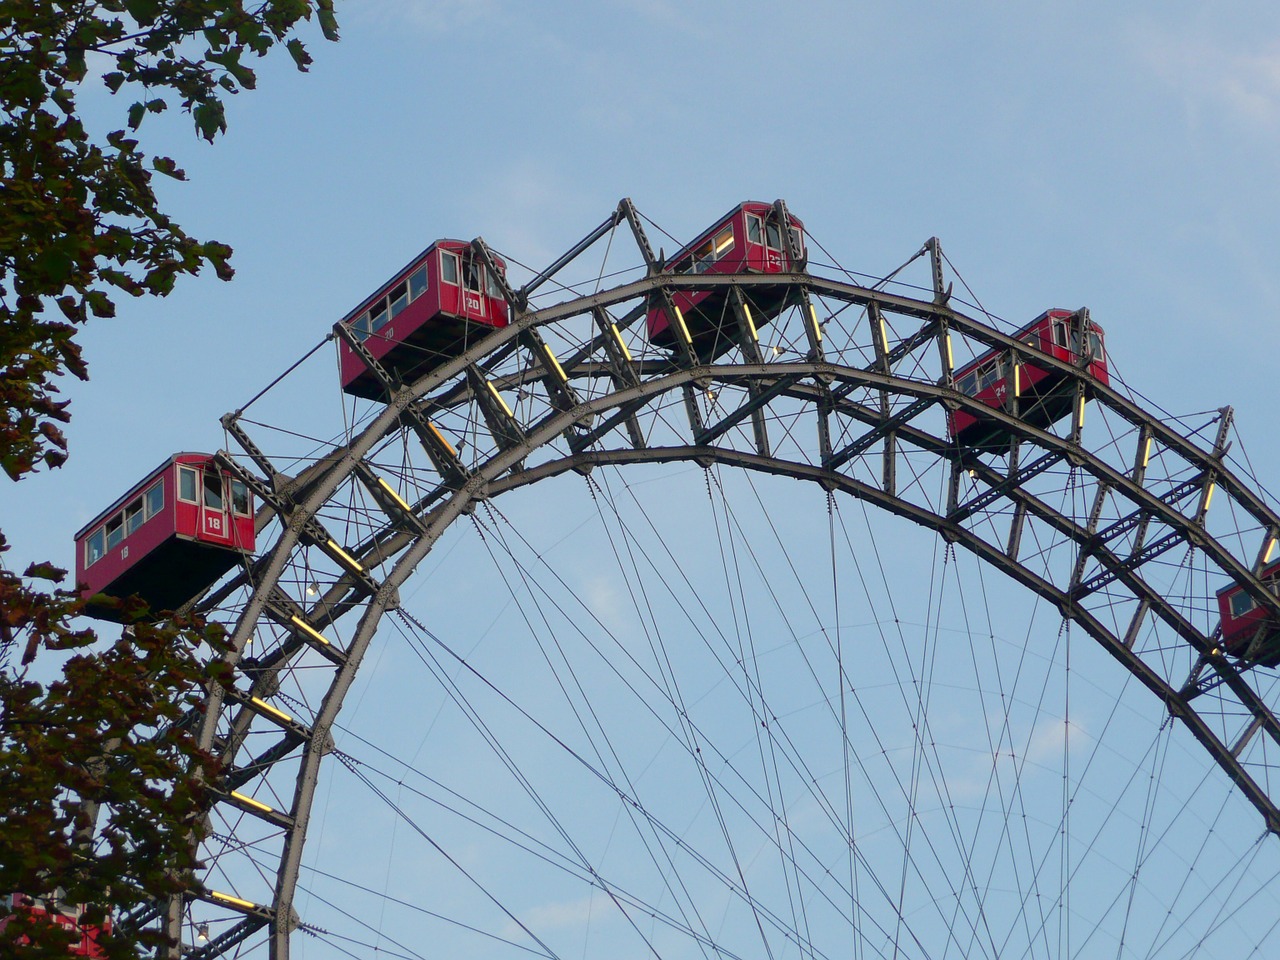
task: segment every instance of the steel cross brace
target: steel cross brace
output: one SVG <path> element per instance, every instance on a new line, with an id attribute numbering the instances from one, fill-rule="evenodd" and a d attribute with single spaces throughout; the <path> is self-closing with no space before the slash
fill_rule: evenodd
<path id="1" fill-rule="evenodd" d="M 876 442 L 908 422 L 937 401 L 935 397 L 923 397 L 914 401 L 901 411 L 888 419 L 883 421 L 859 438 L 824 460 L 823 467 L 827 469 L 837 469 L 849 460 L 868 449 Z"/>
<path id="2" fill-rule="evenodd" d="M 1134 571 L 1143 564 L 1166 552 L 1179 544 L 1187 542 L 1183 533 L 1177 531 L 1173 531 L 1160 539 L 1144 545 L 1113 568 L 1106 570 L 1079 584 L 1070 591 L 1072 598 L 1077 600 L 1087 596 L 1115 581 L 1122 573 Z M 1098 548 L 1094 546 L 1089 552 L 1096 553 Z"/>
<path id="3" fill-rule="evenodd" d="M 749 399 L 715 425 L 703 428 L 694 438 L 694 443 L 700 445 L 709 444 L 749 416 L 753 416 L 766 405 L 788 390 L 803 378 L 799 373 L 781 377 L 768 386 L 754 390 L 749 387 Z M 758 381 L 752 380 L 751 385 Z"/>
<path id="4" fill-rule="evenodd" d="M 265 483 L 245 468 L 224 451 L 220 451 L 214 458 L 218 464 L 243 482 L 266 503 L 270 504 L 285 525 L 295 525 L 301 537 L 316 547 L 355 578 L 369 594 L 376 594 L 380 586 L 357 560 L 339 545 L 336 540 L 315 517 L 298 517 L 293 515 L 293 505 L 287 502 Z"/>
<path id="5" fill-rule="evenodd" d="M 883 359 L 878 359 L 876 364 L 864 369 L 869 372 L 878 368 L 883 372 L 889 373 L 894 365 L 918 348 L 936 337 L 940 327 L 940 322 L 935 316 L 909 337 L 901 341 L 884 355 Z M 833 390 L 833 398 L 838 400 L 848 396 L 863 385 L 850 381 Z M 876 313 L 879 314 L 879 306 L 875 303 Z"/>
<path id="6" fill-rule="evenodd" d="M 200 947 L 182 954 L 183 960 L 203 960 L 210 957 L 220 956 L 249 937 L 272 921 L 274 914 L 267 908 L 255 905 L 254 910 L 232 928 Z M 208 896 L 197 897 L 221 908 L 227 908 L 231 906 Z"/>
<path id="7" fill-rule="evenodd" d="M 273 767 L 276 763 L 298 748 L 303 743 L 290 733 L 286 733 L 279 740 L 245 764 L 237 766 L 225 771 L 221 777 L 221 784 L 228 789 L 236 789 Z"/>
<path id="8" fill-rule="evenodd" d="M 408 420 L 410 427 L 414 430 L 438 473 L 446 484 L 458 488 L 465 482 L 469 474 L 458 457 L 457 453 L 438 430 L 415 404 L 405 404 L 402 410 L 402 418 Z M 402 384 L 390 374 L 368 350 L 365 345 L 346 324 L 338 323 L 333 328 L 336 334 L 348 345 L 370 372 L 376 376 L 389 396 L 393 396 L 403 388 Z"/>
<path id="9" fill-rule="evenodd" d="M 640 380 L 635 363 L 625 342 L 622 338 L 618 327 L 604 308 L 597 306 L 592 309 L 592 315 L 601 332 L 599 338 L 604 348 L 611 377 L 616 389 L 638 385 Z M 638 420 L 633 414 L 625 419 L 629 436 L 633 447 L 640 448 L 645 447 L 645 438 Z"/>
<path id="10" fill-rule="evenodd" d="M 1002 481 L 963 504 L 948 512 L 948 519 L 957 522 L 961 522 L 1034 477 L 1042 473 L 1060 462 L 1064 455 L 1058 451 L 1050 451 L 1028 465 L 1005 477 Z"/>

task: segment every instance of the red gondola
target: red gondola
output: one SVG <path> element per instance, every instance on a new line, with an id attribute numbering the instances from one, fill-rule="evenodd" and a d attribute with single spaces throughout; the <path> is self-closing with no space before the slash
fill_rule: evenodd
<path id="1" fill-rule="evenodd" d="M 486 334 L 509 324 L 509 307 L 495 278 L 488 275 L 488 268 L 465 241 L 437 240 L 343 318 L 375 359 L 393 375 L 407 383 L 423 375 L 442 362 L 457 355 Z M 383 399 L 383 386 L 346 343 L 339 340 L 342 391 L 369 399 Z M 495 257 L 494 264 L 505 279 L 506 263 Z"/>
<path id="2" fill-rule="evenodd" d="M 68 956 L 95 958 L 104 956 L 103 948 L 98 942 L 100 935 L 112 931 L 110 918 L 104 920 L 101 925 L 83 923 L 85 905 L 67 903 L 60 899 L 45 899 L 32 897 L 19 893 L 12 893 L 2 900 L 5 909 L 0 917 L 0 942 L 8 942 L 3 933 L 17 913 L 21 912 L 36 916 L 47 915 L 58 925 L 67 928 L 73 938 L 68 950 Z M 26 937 L 21 937 L 14 946 L 21 947 L 26 945 Z"/>
<path id="3" fill-rule="evenodd" d="M 84 599 L 101 594 L 124 598 L 137 594 L 155 611 L 173 609 L 210 585 L 255 549 L 253 496 L 245 484 L 217 466 L 209 453 L 179 453 L 169 458 L 76 534 L 76 580 Z M 120 611 L 92 604 L 86 612 L 105 620 L 122 620 Z"/>
<path id="4" fill-rule="evenodd" d="M 748 201 L 737 206 L 668 261 L 666 272 L 677 274 L 787 273 L 804 271 L 806 262 L 802 221 L 785 214 L 785 205 Z M 646 315 L 650 342 L 663 347 L 677 346 L 679 337 L 691 343 L 700 358 L 707 361 L 729 350 L 737 341 L 736 322 L 729 306 L 729 287 L 673 292 L 675 330 L 662 302 L 655 303 Z M 786 304 L 786 291 L 754 292 L 750 301 L 751 322 L 758 325 L 774 320 Z M 792 262 L 784 237 L 789 229 L 798 258 Z"/>
<path id="5" fill-rule="evenodd" d="M 1233 583 L 1217 592 L 1221 629 L 1221 644 L 1227 653 L 1269 666 L 1280 664 L 1280 622 L 1256 601 L 1241 585 Z M 1263 569 L 1259 577 L 1272 593 L 1280 594 L 1280 560 Z"/>
<path id="6" fill-rule="evenodd" d="M 1034 351 L 1022 352 L 1016 365 L 1008 351 L 993 350 L 983 354 L 956 372 L 953 379 L 958 390 L 993 408 L 1013 412 L 1015 399 L 1020 420 L 1044 430 L 1071 412 L 1076 397 L 1074 379 L 1036 363 Z M 1088 310 L 1049 309 L 1013 335 L 1032 349 L 1085 369 L 1093 383 L 1108 385 L 1109 379 L 1103 329 L 1089 319 Z M 948 427 L 951 438 L 969 447 L 993 447 L 1008 441 L 1008 431 L 1001 424 L 965 409 L 948 412 Z M 1084 416 L 1081 408 L 1075 415 Z"/>

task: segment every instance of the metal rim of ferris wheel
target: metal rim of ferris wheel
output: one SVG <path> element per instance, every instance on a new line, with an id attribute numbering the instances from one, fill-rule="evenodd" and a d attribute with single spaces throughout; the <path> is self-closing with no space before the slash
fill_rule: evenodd
<path id="1" fill-rule="evenodd" d="M 1280 744 L 1280 725 L 1250 664 L 1223 655 L 1214 632 L 1148 580 L 1153 560 L 1172 550 L 1192 552 L 1225 583 L 1234 580 L 1275 617 L 1280 603 L 1257 576 L 1280 531 L 1280 517 L 1225 460 L 1227 416 L 1209 450 L 1111 387 L 1090 382 L 1078 367 L 1047 357 L 1037 358 L 1128 429 L 1122 453 L 1113 436 L 1093 438 L 1080 415 L 1057 433 L 958 392 L 952 376 L 955 347 L 1019 352 L 1019 340 L 953 307 L 936 240 L 922 248 L 933 266 L 933 290 L 920 299 L 807 272 L 751 275 L 675 274 L 663 271 L 628 200 L 597 228 L 521 291 L 506 290 L 513 321 L 411 383 L 398 383 L 340 325 L 336 330 L 384 383 L 390 400 L 356 433 L 292 477 L 280 471 L 249 434 L 238 411 L 222 421 L 244 455 L 220 454 L 224 466 L 246 480 L 276 522 L 274 540 L 261 556 L 196 606 L 213 611 L 238 589 L 246 596 L 230 635 L 242 680 L 230 695 L 212 692 L 201 728 L 202 744 L 222 755 L 227 771 L 219 806 L 273 834 L 279 854 L 268 897 L 208 888 L 204 899 L 233 917 L 212 938 L 183 951 L 189 957 L 222 956 L 267 933 L 272 957 L 285 957 L 298 921 L 292 904 L 321 760 L 331 749 L 330 729 L 383 616 L 398 605 L 398 591 L 449 525 L 484 501 L 550 477 L 609 465 L 692 462 L 796 478 L 861 500 L 937 533 L 1045 600 L 1097 642 L 1191 734 L 1259 813 L 1267 831 L 1280 834 L 1280 802 L 1271 784 L 1269 753 Z M 648 308 L 676 291 L 726 290 L 728 352 L 704 362 L 692 349 L 632 354 Z M 529 295 L 591 245 L 624 223 L 630 226 L 646 265 L 643 278 L 532 309 Z M 434 488 L 409 494 L 385 481 L 368 455 L 397 430 L 416 439 L 438 472 Z M 325 527 L 322 511 L 340 489 L 359 484 L 382 514 L 357 543 Z M 996 423 L 1010 442 L 998 451 L 965 449 L 926 421 L 939 410 L 970 411 Z M 276 698 L 280 677 L 303 658 L 331 669 L 322 701 L 307 718 Z M 1087 517 L 1067 516 L 1035 493 L 1034 480 L 1053 468 L 1069 468 L 1093 502 Z M 1073 545 L 1077 562 L 1056 577 L 1021 557 L 1019 543 L 1035 528 Z M 897 480 L 896 468 L 910 456 L 931 459 L 950 477 L 944 502 Z M 773 328 L 792 348 L 762 352 L 749 307 L 766 294 L 788 304 Z M 436 427 L 437 419 L 461 411 L 469 418 L 473 454 L 464 460 Z M 190 905 L 176 900 L 125 923 L 167 922 L 170 933 L 183 938 Z M 1207 521 L 1214 492 L 1218 511 L 1228 501 L 1243 548 L 1214 535 Z M 1189 660 L 1146 649 L 1141 638 L 1153 624 L 1185 645 Z M 806 440 L 769 432 L 780 406 L 809 427 Z M 256 788 L 270 775 L 292 779 L 293 793 L 278 804 Z M 649 423 L 667 403 L 682 413 L 657 444 Z M 552 338 L 570 322 L 590 321 L 590 332 L 565 346 Z M 329 630 L 343 616 L 359 623 L 341 644 Z M 499 394 L 517 390 L 531 401 L 516 415 Z M 249 752 L 250 733 L 266 730 L 272 743 Z M 1158 458 L 1177 464 L 1155 478 L 1146 467 Z M 491 256 L 477 239 L 476 256 Z"/>

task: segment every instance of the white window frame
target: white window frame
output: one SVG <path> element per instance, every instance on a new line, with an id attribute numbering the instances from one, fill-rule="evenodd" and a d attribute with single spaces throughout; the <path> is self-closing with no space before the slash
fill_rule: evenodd
<path id="1" fill-rule="evenodd" d="M 153 517 L 162 512 L 164 508 L 164 485 L 162 480 L 155 483 L 145 491 L 143 495 L 144 503 L 144 511 L 145 519 L 149 520 Z M 153 494 L 159 493 L 158 502 L 153 505 Z"/>
<path id="2" fill-rule="evenodd" d="M 102 559 L 106 552 L 105 543 L 105 527 L 99 527 L 90 534 L 85 540 L 85 569 Z M 93 544 L 95 536 L 98 539 L 96 556 L 92 552 Z"/>
<path id="3" fill-rule="evenodd" d="M 459 255 L 451 251 L 443 249 L 439 251 L 440 257 L 440 273 L 441 283 L 461 287 L 461 264 Z M 453 280 L 448 279 L 446 272 L 446 263 L 451 263 L 454 276 Z"/>
<path id="4" fill-rule="evenodd" d="M 202 471 L 195 467 L 183 464 L 179 466 L 179 474 L 177 498 L 179 501 L 198 505 L 200 501 L 201 486 L 200 479 Z M 190 498 L 183 494 L 183 479 L 187 476 L 191 476 L 194 493 Z"/>

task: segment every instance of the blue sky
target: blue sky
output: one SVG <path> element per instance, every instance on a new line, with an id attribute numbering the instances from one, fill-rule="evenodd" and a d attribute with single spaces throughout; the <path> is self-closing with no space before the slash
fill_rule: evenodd
<path id="1" fill-rule="evenodd" d="M 171 451 L 222 446 L 218 417 L 241 404 L 328 333 L 329 327 L 412 255 L 438 237 L 483 238 L 515 262 L 543 266 L 603 219 L 624 195 L 674 237 L 688 239 L 737 201 L 781 197 L 840 265 L 877 276 L 889 272 L 934 235 L 987 310 L 1017 324 L 1051 306 L 1088 307 L 1107 333 L 1113 368 L 1131 388 L 1177 415 L 1234 404 L 1243 446 L 1264 482 L 1280 484 L 1280 445 L 1272 428 L 1280 206 L 1280 12 L 1262 3 L 1022 4 L 672 2 L 518 3 L 495 0 L 365 0 L 339 4 L 342 43 L 310 42 L 316 64 L 300 76 L 283 55 L 262 63 L 258 88 L 228 103 L 229 132 L 211 147 L 198 141 L 180 114 L 147 119 L 150 149 L 175 156 L 191 182 L 163 187 L 165 200 L 186 230 L 233 245 L 236 281 L 186 280 L 164 301 L 121 303 L 117 320 L 97 321 L 81 335 L 93 379 L 69 384 L 71 457 L 64 468 L 0 490 L 11 567 L 45 557 L 70 566 L 72 533 Z M 319 384 L 297 401 L 298 428 L 337 431 L 341 410 L 336 390 Z M 102 125 L 127 106 L 94 91 L 83 102 Z M 571 914 L 588 901 L 570 898 L 545 904 L 543 916 Z"/>
<path id="2" fill-rule="evenodd" d="M 187 230 L 234 246 L 237 281 L 189 280 L 164 302 L 121 303 L 120 318 L 90 326 L 83 335 L 93 380 L 66 386 L 74 402 L 73 461 L 61 471 L 4 492 L 15 559 L 65 550 L 66 536 L 139 472 L 134 453 L 149 463 L 167 450 L 216 444 L 215 419 L 280 370 L 390 271 L 437 236 L 476 236 L 530 265 L 547 262 L 602 219 L 622 195 L 676 237 L 687 237 L 739 199 L 783 197 L 843 266 L 875 274 L 892 269 L 934 234 L 990 311 L 1017 322 L 1050 305 L 1088 306 L 1109 334 L 1116 365 L 1132 386 L 1178 413 L 1235 404 L 1252 455 L 1266 455 L 1270 356 L 1265 348 L 1276 290 L 1270 252 L 1277 247 L 1275 151 L 1280 134 L 1280 49 L 1274 12 L 1257 3 L 1210 10 L 1199 5 L 1029 4 L 1013 12 L 1006 5 L 676 3 L 547 4 L 369 1 L 342 6 L 342 43 L 312 42 L 316 65 L 299 76 L 285 57 L 263 62 L 259 87 L 229 103 L 229 133 L 212 147 L 196 141 L 180 114 L 148 120 L 152 148 L 174 154 L 192 181 L 166 189 L 166 200 Z M 79 494 L 85 474 L 109 486 L 100 496 Z M 116 108 L 104 93 L 85 97 L 94 111 Z"/>

